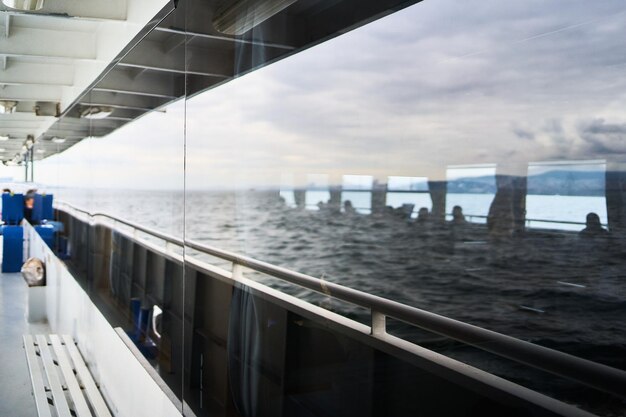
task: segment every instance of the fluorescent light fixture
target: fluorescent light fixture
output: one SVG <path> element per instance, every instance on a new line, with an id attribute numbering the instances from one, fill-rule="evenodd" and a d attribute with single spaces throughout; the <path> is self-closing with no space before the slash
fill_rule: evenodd
<path id="1" fill-rule="evenodd" d="M 4 153 L 6 150 L 4 148 L 0 148 L 0 153 Z"/>
<path id="2" fill-rule="evenodd" d="M 7 135 L 0 135 L 0 141 L 6 141 L 10 139 L 11 138 Z"/>
<path id="3" fill-rule="evenodd" d="M 114 109 L 110 107 L 90 106 L 85 108 L 81 112 L 81 118 L 92 119 L 103 119 L 111 115 Z"/>
<path id="4" fill-rule="evenodd" d="M 222 33 L 230 35 L 242 35 L 263 22 L 279 13 L 296 2 L 298 0 L 238 0 L 229 4 L 227 7 L 219 8 L 213 21 L 214 28 Z"/>
<path id="5" fill-rule="evenodd" d="M 26 11 L 36 11 L 42 9 L 44 4 L 44 0 L 2 0 L 3 4 L 8 7 L 15 9 Z"/>
<path id="6" fill-rule="evenodd" d="M 38 149 L 34 152 L 41 154 L 45 153 L 46 151 L 42 149 Z"/>
<path id="7" fill-rule="evenodd" d="M 14 113 L 16 109 L 17 103 L 18 102 L 14 101 L 1 100 L 0 103 L 0 114 L 10 114 Z"/>
<path id="8" fill-rule="evenodd" d="M 54 137 L 53 139 L 52 137 L 52 142 L 55 143 L 60 144 L 65 142 L 67 140 L 64 138 Z"/>

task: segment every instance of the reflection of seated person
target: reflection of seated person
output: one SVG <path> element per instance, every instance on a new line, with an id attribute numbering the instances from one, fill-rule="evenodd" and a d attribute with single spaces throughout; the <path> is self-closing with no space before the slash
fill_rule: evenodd
<path id="1" fill-rule="evenodd" d="M 427 223 L 429 219 L 429 212 L 427 208 L 423 207 L 419 209 L 418 214 L 416 221 L 417 224 L 422 224 L 422 225 Z"/>
<path id="2" fill-rule="evenodd" d="M 462 207 L 457 205 L 453 207 L 451 224 L 454 225 L 464 225 L 467 223 L 463 213 L 462 211 Z"/>
<path id="3" fill-rule="evenodd" d="M 592 212 L 587 214 L 586 219 L 586 227 L 579 232 L 579 236 L 583 238 L 591 238 L 607 236 L 608 235 L 608 231 L 602 227 L 599 216 L 595 213 Z"/>
<path id="4" fill-rule="evenodd" d="M 344 212 L 347 214 L 355 214 L 356 212 L 356 211 L 352 204 L 350 200 L 346 200 L 344 203 Z"/>

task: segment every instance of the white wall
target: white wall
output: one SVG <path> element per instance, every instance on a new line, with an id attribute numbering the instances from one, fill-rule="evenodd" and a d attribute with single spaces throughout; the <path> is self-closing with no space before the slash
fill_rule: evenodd
<path id="1" fill-rule="evenodd" d="M 168 417 L 183 416 L 141 365 L 70 273 L 65 266 L 46 245 L 32 227 L 25 225 L 29 257 L 37 257 L 45 261 L 47 285 L 47 314 L 50 327 L 54 333 L 71 335 L 77 343 L 79 349 L 115 416 L 142 417 Z"/>

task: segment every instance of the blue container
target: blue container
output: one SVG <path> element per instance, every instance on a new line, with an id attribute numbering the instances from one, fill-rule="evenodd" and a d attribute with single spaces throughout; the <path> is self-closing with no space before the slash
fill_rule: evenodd
<path id="1" fill-rule="evenodd" d="M 42 226 L 36 226 L 34 227 L 36 232 L 40 235 L 46 244 L 52 249 L 54 249 L 54 227 L 51 225 L 46 225 Z"/>
<path id="2" fill-rule="evenodd" d="M 19 225 L 24 217 L 24 198 L 22 194 L 17 194 L 3 193 L 2 196 L 2 217 L 5 224 L 12 225 Z"/>
<path id="3" fill-rule="evenodd" d="M 3 241 L 3 247 L 2 272 L 20 272 L 23 262 L 23 228 L 20 226 L 3 226 Z"/>
<path id="4" fill-rule="evenodd" d="M 31 217 L 31 223 L 34 224 L 40 224 L 43 219 L 43 196 L 39 194 L 35 194 L 34 197 L 33 207 Z"/>
<path id="5" fill-rule="evenodd" d="M 42 220 L 54 220 L 53 199 L 53 195 L 51 194 L 47 194 L 42 196 Z"/>

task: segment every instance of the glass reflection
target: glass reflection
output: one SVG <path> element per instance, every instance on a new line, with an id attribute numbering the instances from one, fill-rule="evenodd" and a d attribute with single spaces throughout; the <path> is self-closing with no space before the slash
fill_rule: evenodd
<path id="1" fill-rule="evenodd" d="M 625 291 L 620 281 L 624 212 L 620 139 L 624 131 L 621 92 L 626 81 L 616 70 L 625 57 L 619 36 L 626 33 L 618 2 L 537 5 L 445 2 L 420 3 L 187 100 L 187 237 L 340 284 L 621 368 L 620 303 Z M 272 381 L 285 383 L 283 412 L 349 415 L 334 395 L 351 393 L 340 382 L 351 365 L 363 372 L 377 361 L 347 364 L 362 352 L 332 334 L 324 348 L 338 345 L 334 365 L 313 370 L 318 358 L 287 353 L 287 369 Z M 578 401 L 567 384 L 519 373 L 519 368 L 448 340 L 393 322 L 388 328 L 393 333 L 551 395 L 602 413 L 604 397 L 588 394 Z M 258 334 L 230 322 L 229 347 L 237 358 L 231 371 L 244 388 L 234 390 L 239 415 L 271 415 L 261 402 L 261 375 L 270 374 L 262 364 L 267 345 Z M 355 306 L 327 302 L 323 297 L 249 271 L 246 276 L 369 325 L 372 317 Z M 255 40 L 276 34 L 269 23 L 249 33 Z M 240 47 L 235 57 L 256 59 L 268 50 L 260 46 L 255 53 Z M 404 411 L 367 404 L 361 412 L 381 415 L 372 410 Z M 238 292 L 237 299 L 249 314 L 254 303 Z M 290 334 L 273 343 L 294 343 Z M 239 310 L 228 315 L 247 322 Z M 372 381 L 363 376 L 356 379 L 366 387 Z M 325 379 L 328 373 L 338 372 L 335 382 Z"/>

